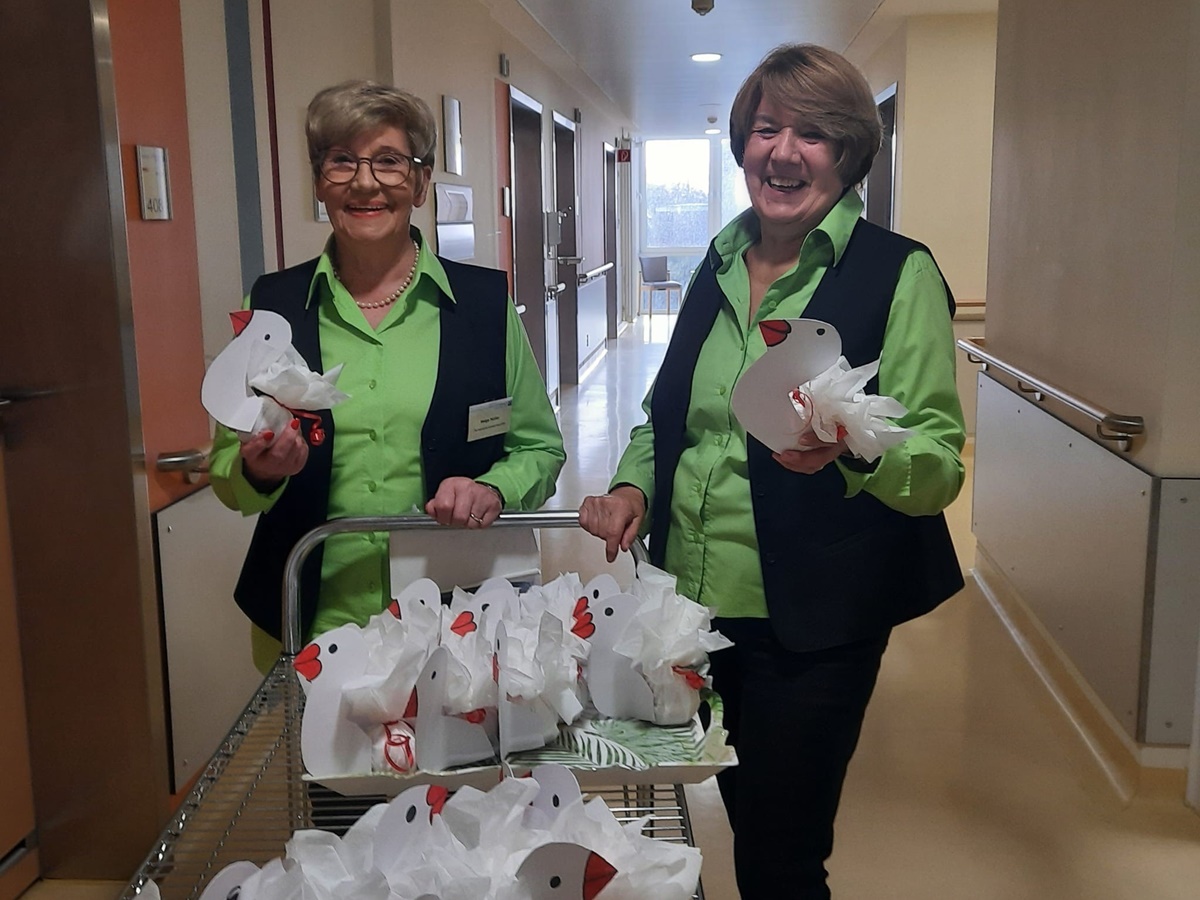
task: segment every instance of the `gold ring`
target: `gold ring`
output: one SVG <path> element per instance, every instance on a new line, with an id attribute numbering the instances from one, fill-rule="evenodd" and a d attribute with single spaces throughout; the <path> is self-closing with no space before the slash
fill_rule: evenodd
<path id="1" fill-rule="evenodd" d="M 482 524 L 482 518 L 478 516 L 473 513 L 469 513 L 469 518 L 473 520 Z"/>

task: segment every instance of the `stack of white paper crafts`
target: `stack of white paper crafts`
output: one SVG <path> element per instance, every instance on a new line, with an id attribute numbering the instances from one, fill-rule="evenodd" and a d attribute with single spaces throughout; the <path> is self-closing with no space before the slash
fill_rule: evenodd
<path id="1" fill-rule="evenodd" d="M 557 765 L 535 768 L 530 778 L 507 778 L 486 793 L 464 787 L 448 798 L 445 788 L 423 785 L 410 788 L 387 803 L 374 806 L 341 837 L 319 830 L 296 831 L 285 847 L 285 855 L 259 867 L 248 861 L 232 863 L 212 877 L 199 900 L 295 900 L 542 900 L 581 898 L 585 900 L 684 900 L 695 894 L 702 860 L 698 849 L 644 837 L 645 818 L 621 825 L 601 798 L 585 802 L 571 771 Z M 148 881 L 141 895 L 152 900 L 158 896 L 157 886 Z"/>
<path id="2" fill-rule="evenodd" d="M 707 680 L 708 653 L 731 643 L 710 627 L 710 611 L 675 592 L 675 578 L 644 564 L 628 593 L 604 574 L 585 585 L 572 573 L 520 593 L 505 579 L 489 579 L 472 594 L 456 588 L 448 605 L 442 604 L 439 586 L 421 578 L 398 593 L 390 607 L 362 627 L 347 624 L 322 635 L 298 653 L 294 663 L 307 693 L 300 740 L 306 769 L 314 778 L 375 773 L 435 772 L 543 747 L 557 736 L 560 727 L 584 716 L 642 720 L 660 725 L 691 723 Z"/>

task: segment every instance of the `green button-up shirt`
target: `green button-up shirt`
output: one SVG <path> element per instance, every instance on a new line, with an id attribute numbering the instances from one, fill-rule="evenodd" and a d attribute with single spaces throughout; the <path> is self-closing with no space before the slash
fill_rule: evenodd
<path id="1" fill-rule="evenodd" d="M 827 268 L 841 258 L 863 206 L 857 194 L 849 190 L 804 242 L 796 265 L 771 285 L 751 321 L 745 251 L 758 239 L 757 220 L 749 209 L 723 229 L 714 241 L 722 262 L 715 276 L 726 298 L 695 365 L 682 454 L 674 476 L 672 516 L 665 557 L 667 569 L 678 577 L 678 590 L 726 616 L 766 618 L 767 613 L 751 502 L 746 437 L 731 408 L 732 387 L 767 348 L 756 324 L 763 319 L 801 317 Z M 886 451 L 873 473 L 856 473 L 839 464 L 849 497 L 865 490 L 890 507 L 910 515 L 928 515 L 942 511 L 957 495 L 965 474 L 959 454 L 965 441 L 962 414 L 956 389 L 953 333 L 943 281 L 930 255 L 914 251 L 902 267 L 885 332 L 878 379 L 880 394 L 896 397 L 910 411 L 897 422 L 916 435 Z M 612 483 L 632 483 L 653 499 L 653 423 L 650 413 L 653 386 L 643 405 L 648 422 L 634 428 Z M 820 522 L 799 514 L 796 528 L 820 528 Z"/>
<path id="2" fill-rule="evenodd" d="M 336 386 L 351 396 L 332 410 L 335 432 L 328 517 L 400 515 L 423 511 L 425 496 L 420 437 L 437 377 L 440 346 L 439 300 L 442 292 L 455 300 L 443 266 L 427 247 L 422 246 L 412 284 L 373 330 L 343 285 L 335 279 L 328 244 L 311 282 L 308 303 L 317 303 L 323 368 L 345 363 Z M 537 509 L 552 495 L 565 455 L 556 418 L 518 313 L 510 301 L 506 329 L 506 386 L 512 402 L 511 427 L 504 440 L 505 456 L 477 480 L 499 488 L 509 509 Z M 339 534 L 326 541 L 322 570 L 322 589 L 313 631 L 315 635 L 352 621 L 361 624 L 384 607 L 388 592 L 388 543 L 387 534 Z M 243 476 L 237 434 L 218 426 L 210 465 L 213 488 L 223 503 L 248 515 L 270 509 L 287 484 L 268 495 L 258 493 Z"/>

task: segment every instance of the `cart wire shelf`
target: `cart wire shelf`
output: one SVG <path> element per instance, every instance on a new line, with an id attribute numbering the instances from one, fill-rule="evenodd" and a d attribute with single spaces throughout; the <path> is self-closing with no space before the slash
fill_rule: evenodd
<path id="1" fill-rule="evenodd" d="M 368 808 L 389 798 L 381 795 L 344 796 L 305 779 L 299 740 L 305 695 L 294 667 L 285 634 L 285 653 L 281 655 L 157 840 L 119 900 L 137 900 L 148 881 L 154 881 L 163 900 L 197 900 L 212 877 L 231 863 L 246 859 L 260 866 L 283 854 L 285 844 L 296 830 L 319 828 L 342 835 Z M 643 833 L 656 839 L 693 845 L 692 831 L 683 784 L 667 785 L 623 785 L 590 789 L 585 796 L 603 798 L 618 820 L 626 823 L 649 815 Z M 507 514 L 498 521 L 560 528 L 578 523 L 575 514 Z M 387 531 L 392 523 L 411 523 L 412 517 L 360 520 Z M 703 888 L 698 886 L 696 900 L 703 900 Z M 342 524 L 337 530 L 361 530 Z"/>

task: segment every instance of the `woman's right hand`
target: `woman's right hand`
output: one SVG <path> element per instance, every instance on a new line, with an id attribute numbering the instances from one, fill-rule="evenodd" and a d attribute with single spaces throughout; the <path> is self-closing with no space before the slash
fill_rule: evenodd
<path id="1" fill-rule="evenodd" d="M 277 438 L 272 431 L 263 431 L 241 445 L 242 470 L 245 477 L 255 489 L 264 494 L 274 491 L 287 478 L 300 472 L 306 463 L 308 456 L 308 445 L 301 432 L 299 419 L 293 419 Z"/>
<path id="2" fill-rule="evenodd" d="M 615 560 L 618 550 L 628 550 L 637 535 L 645 515 L 645 497 L 641 490 L 631 485 L 621 485 L 604 495 L 586 497 L 579 510 L 579 524 L 585 531 L 605 541 L 607 561 L 611 563 Z"/>

